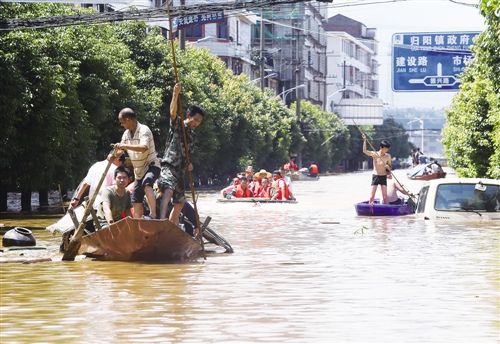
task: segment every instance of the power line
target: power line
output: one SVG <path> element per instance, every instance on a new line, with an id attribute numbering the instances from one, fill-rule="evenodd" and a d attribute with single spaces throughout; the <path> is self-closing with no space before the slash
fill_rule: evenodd
<path id="1" fill-rule="evenodd" d="M 109 22 L 113 22 L 133 20 L 156 19 L 162 19 L 167 20 L 168 14 L 166 8 L 154 8 L 152 9 L 131 10 L 123 11 L 98 13 L 82 14 L 32 18 L 19 18 L 3 20 L 0 21 L 0 31 L 7 31 L 30 28 L 31 29 L 55 27 L 63 27 L 87 24 L 97 24 Z M 266 7 L 303 2 L 306 0 L 253 0 L 249 1 L 241 1 L 218 3 L 207 3 L 192 5 L 172 6 L 170 9 L 171 16 L 184 16 L 228 10 L 255 9 Z"/>

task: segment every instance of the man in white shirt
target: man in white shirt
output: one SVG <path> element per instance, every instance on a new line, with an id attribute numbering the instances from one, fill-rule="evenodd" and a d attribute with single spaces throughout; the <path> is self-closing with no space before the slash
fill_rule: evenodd
<path id="1" fill-rule="evenodd" d="M 290 177 L 286 175 L 286 171 L 284 167 L 283 166 L 279 168 L 279 171 L 285 182 L 287 184 L 289 193 L 290 199 L 295 200 L 297 200 L 296 199 L 293 194 L 292 186 L 292 182 Z"/>
<path id="2" fill-rule="evenodd" d="M 88 190 L 89 199 L 91 199 L 101 179 L 105 169 L 108 164 L 108 159 L 94 163 L 90 168 L 86 176 L 77 190 L 70 203 L 69 209 L 75 208 L 83 201 L 83 197 Z M 102 192 L 105 188 L 114 184 L 114 172 L 117 166 L 121 166 L 125 160 L 125 156 L 123 155 L 118 158 L 113 158 L 112 163 L 108 171 L 94 202 L 93 207 L 97 210 L 100 203 Z"/>
<path id="3" fill-rule="evenodd" d="M 150 214 L 146 218 L 156 219 L 156 200 L 153 188 L 155 182 L 158 178 L 161 170 L 160 165 L 160 160 L 157 155 L 153 135 L 149 127 L 138 122 L 134 111 L 129 108 L 125 108 L 120 111 L 118 118 L 121 125 L 126 129 L 122 137 L 121 142 L 114 145 L 119 154 L 126 150 L 134 167 L 135 180 L 134 189 L 132 196 L 132 200 L 135 218 L 142 218 L 144 213 L 143 201 L 145 195 L 150 209 Z"/>

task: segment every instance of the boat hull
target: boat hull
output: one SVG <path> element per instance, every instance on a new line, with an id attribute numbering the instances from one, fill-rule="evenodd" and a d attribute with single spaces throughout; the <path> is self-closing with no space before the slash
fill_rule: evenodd
<path id="1" fill-rule="evenodd" d="M 201 252 L 201 246 L 200 242 L 196 240 L 172 222 L 168 220 L 154 220 L 126 218 L 106 228 L 82 237 L 80 249 L 78 253 L 98 260 L 111 261 L 178 261 L 195 258 L 199 256 Z"/>
<path id="2" fill-rule="evenodd" d="M 313 177 L 306 175 L 308 174 L 298 173 L 289 174 L 289 175 L 292 181 L 317 181 L 319 180 L 319 176 Z"/>
<path id="3" fill-rule="evenodd" d="M 380 204 L 378 200 L 375 200 L 374 204 L 370 205 L 368 201 L 357 203 L 355 205 L 356 212 L 358 216 L 398 216 L 402 215 L 413 214 L 414 210 L 406 203 L 398 205 Z"/>
<path id="4" fill-rule="evenodd" d="M 436 173 L 425 175 L 418 176 L 414 177 L 408 176 L 409 179 L 414 180 L 432 180 L 436 179 L 445 178 L 447 173 L 445 172 L 443 173 Z"/>
<path id="5" fill-rule="evenodd" d="M 223 203 L 299 203 L 295 200 L 274 200 L 263 198 L 233 198 L 229 199 L 221 198 L 216 200 L 218 201 L 216 202 Z"/>

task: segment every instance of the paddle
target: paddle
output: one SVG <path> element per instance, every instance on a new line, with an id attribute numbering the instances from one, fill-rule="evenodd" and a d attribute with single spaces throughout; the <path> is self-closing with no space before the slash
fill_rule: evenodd
<path id="1" fill-rule="evenodd" d="M 112 163 L 112 160 L 108 160 L 108 162 L 99 182 L 91 199 L 86 206 L 84 214 L 80 223 L 68 245 L 67 249 L 66 249 L 62 258 L 63 261 L 74 261 L 75 258 L 81 246 L 81 240 L 86 224 L 86 220 L 91 213 L 93 206 L 95 200 L 107 174 Z M 112 156 L 115 157 L 116 150 L 113 150 Z"/>
<path id="2" fill-rule="evenodd" d="M 389 170 L 389 171 L 394 179 L 395 179 L 397 183 L 399 183 L 403 189 L 412 200 L 413 201 L 416 203 L 417 201 L 409 190 L 400 182 L 399 181 L 393 173 L 392 170 Z M 370 146 L 377 156 L 381 159 L 381 158 L 377 151 L 373 146 L 366 136 L 361 130 L 354 120 L 353 118 L 352 120 L 353 122 L 360 133 L 366 137 L 366 140 Z"/>
<path id="3" fill-rule="evenodd" d="M 170 16 L 170 2 L 166 1 L 167 10 L 170 32 L 169 30 L 172 53 L 174 72 L 176 83 L 179 83 L 176 61 L 175 48 L 173 34 L 171 17 Z M 186 130 L 184 123 L 184 118 L 183 114 L 181 98 L 179 96 L 178 101 L 178 106 L 182 124 L 183 137 L 184 145 L 186 156 L 186 163 L 189 167 L 190 161 Z M 189 180 L 191 188 L 192 198 L 195 212 L 196 216 L 196 224 L 198 229 L 202 232 L 202 227 L 201 227 L 198 213 L 195 193 L 193 180 L 191 171 L 188 171 Z M 205 252 L 203 236 L 200 234 L 200 242 L 204 259 L 206 260 L 206 254 Z"/>

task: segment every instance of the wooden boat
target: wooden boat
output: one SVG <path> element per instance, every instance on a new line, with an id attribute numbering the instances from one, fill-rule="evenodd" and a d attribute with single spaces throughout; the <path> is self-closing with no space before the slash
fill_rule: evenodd
<path id="1" fill-rule="evenodd" d="M 299 203 L 295 200 L 274 200 L 263 198 L 233 198 L 229 199 L 225 198 L 221 198 L 217 199 L 217 202 L 224 203 L 288 203 L 286 204 L 293 203 Z"/>
<path id="2" fill-rule="evenodd" d="M 409 179 L 414 180 L 429 180 L 445 178 L 447 173 L 445 172 L 436 172 L 438 173 L 424 174 L 419 176 L 413 177 L 408 176 Z"/>
<path id="3" fill-rule="evenodd" d="M 98 260 L 113 261 L 178 261 L 195 258 L 199 256 L 201 252 L 201 244 L 175 224 L 167 219 L 163 220 L 153 220 L 125 218 L 103 229 L 85 236 L 81 240 L 81 246 L 78 253 Z"/>
<path id="4" fill-rule="evenodd" d="M 159 261 L 182 260 L 194 258 L 201 253 L 201 243 L 169 220 L 156 220 L 126 218 L 96 232 L 92 232 L 82 237 L 79 253 L 99 260 L 142 261 Z M 55 235 L 58 231 L 62 236 L 61 252 L 64 252 L 74 231 L 75 225 L 69 214 L 65 214 L 60 220 L 46 228 Z M 207 242 L 223 247 L 226 253 L 233 253 L 232 247 L 222 235 L 213 229 L 206 227 L 203 233 L 203 237 Z M 81 219 L 84 212 L 84 206 L 80 205 L 75 210 L 76 218 Z M 192 224 L 186 217 L 183 225 Z"/>
<path id="5" fill-rule="evenodd" d="M 292 181 L 317 181 L 319 180 L 319 176 L 313 177 L 308 175 L 308 172 L 299 172 L 301 171 L 291 174 L 287 175 L 291 178 Z"/>
<path id="6" fill-rule="evenodd" d="M 395 205 L 385 204 L 381 204 L 379 199 L 375 199 L 373 205 L 370 205 L 368 201 L 357 203 L 354 205 L 358 216 L 397 216 L 410 214 L 414 214 L 414 209 L 408 203 L 406 200 L 403 204 Z"/>
<path id="7" fill-rule="evenodd" d="M 407 173 L 407 177 L 412 180 L 430 180 L 444 178 L 446 177 L 446 172 L 442 171 L 442 169 L 441 168 L 438 172 L 432 173 L 428 173 L 426 172 L 430 167 L 433 163 L 429 163 L 427 164 L 420 164 L 414 167 Z"/>

